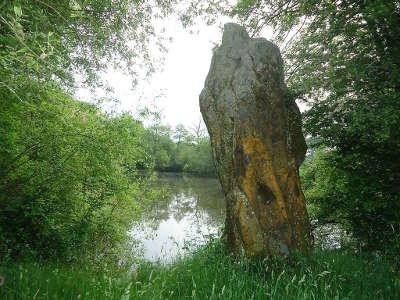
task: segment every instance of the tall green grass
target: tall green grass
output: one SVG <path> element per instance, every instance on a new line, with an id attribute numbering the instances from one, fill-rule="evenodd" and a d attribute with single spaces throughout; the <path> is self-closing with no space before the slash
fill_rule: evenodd
<path id="1" fill-rule="evenodd" d="M 87 270 L 83 267 L 75 268 L 50 264 L 43 265 L 34 263 L 7 263 L 0 268 L 0 275 L 6 279 L 0 290 L 0 299 L 163 299 L 366 299 L 400 299 L 400 274 L 392 266 L 391 262 L 382 257 L 365 257 L 357 256 L 341 251 L 314 251 L 309 258 L 294 256 L 287 259 L 277 259 L 261 261 L 254 261 L 244 258 L 235 260 L 225 254 L 220 242 L 211 242 L 189 256 L 179 259 L 172 265 L 141 263 L 133 273 L 111 272 L 104 273 Z"/>
<path id="2" fill-rule="evenodd" d="M 54 263 L 42 264 L 36 263 L 17 262 L 4 264 L 0 267 L 0 275 L 4 280 L 3 284 L 0 288 L 0 299 L 4 300 L 19 299 L 47 299 L 51 300 L 66 299 L 122 299 L 129 285 L 128 278 L 122 274 L 114 276 L 106 272 L 99 272 L 88 270 L 81 266 L 75 267 L 61 265 Z"/>
<path id="3" fill-rule="evenodd" d="M 132 287 L 130 292 L 133 299 L 358 299 L 400 299 L 400 275 L 396 274 L 390 263 L 382 258 L 363 258 L 337 251 L 316 251 L 308 258 L 296 256 L 286 259 L 278 259 L 255 262 L 244 258 L 236 261 L 225 254 L 221 245 L 217 243 L 211 243 L 200 249 L 192 256 L 178 261 L 170 266 L 142 264 L 138 270 L 136 282 Z"/>

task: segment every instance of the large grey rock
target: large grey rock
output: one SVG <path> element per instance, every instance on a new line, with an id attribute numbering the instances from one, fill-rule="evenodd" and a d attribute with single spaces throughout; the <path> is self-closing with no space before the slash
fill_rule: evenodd
<path id="1" fill-rule="evenodd" d="M 230 250 L 237 253 L 242 249 L 250 256 L 285 255 L 296 249 L 306 253 L 310 246 L 310 227 L 303 194 L 300 184 L 298 168 L 304 159 L 306 147 L 301 128 L 301 117 L 297 105 L 285 97 L 286 87 L 284 83 L 283 64 L 279 49 L 272 43 L 262 38 L 253 39 L 249 37 L 245 29 L 237 24 L 230 23 L 225 25 L 221 45 L 215 50 L 208 75 L 200 97 L 200 108 L 209 132 L 218 175 L 225 195 L 226 207 L 225 238 Z"/>

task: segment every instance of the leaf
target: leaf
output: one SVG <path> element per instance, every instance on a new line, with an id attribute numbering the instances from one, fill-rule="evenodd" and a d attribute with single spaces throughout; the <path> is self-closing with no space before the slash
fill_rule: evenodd
<path id="1" fill-rule="evenodd" d="M 22 15 L 22 11 L 21 7 L 17 6 L 14 6 L 14 10 L 15 14 L 17 17 L 21 17 Z"/>

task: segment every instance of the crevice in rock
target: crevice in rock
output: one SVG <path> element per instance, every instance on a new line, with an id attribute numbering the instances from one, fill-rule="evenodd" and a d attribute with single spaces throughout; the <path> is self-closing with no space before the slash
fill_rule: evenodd
<path id="1" fill-rule="evenodd" d="M 256 199 L 258 203 L 267 205 L 273 202 L 274 201 L 276 201 L 276 198 L 272 191 L 266 186 L 261 184 L 257 184 L 257 186 Z"/>

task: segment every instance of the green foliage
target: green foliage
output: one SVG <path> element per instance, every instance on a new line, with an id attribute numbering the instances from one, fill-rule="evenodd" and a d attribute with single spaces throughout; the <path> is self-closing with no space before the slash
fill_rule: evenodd
<path id="1" fill-rule="evenodd" d="M 58 80 L 65 87 L 75 87 L 75 81 L 74 75 L 79 72 L 83 77 L 83 83 L 90 85 L 100 85 L 99 71 L 103 71 L 110 67 L 119 68 L 136 78 L 139 65 L 143 66 L 148 72 L 152 72 L 156 66 L 154 57 L 149 56 L 149 44 L 158 39 L 162 50 L 162 36 L 157 37 L 151 21 L 157 18 L 165 17 L 170 11 L 172 4 L 169 0 L 154 4 L 147 1 L 112 0 L 88 0 L 80 1 L 60 0 L 56 1 L 42 0 L 12 0 L 0 2 L 0 67 L 2 71 L 0 75 L 0 88 L 6 88 L 24 99 L 18 92 L 19 88 L 18 82 L 29 77 L 38 81 Z"/>
<path id="2" fill-rule="evenodd" d="M 145 130 L 141 124 L 127 115 L 107 116 L 94 106 L 75 101 L 69 95 L 76 89 L 77 85 L 94 87 L 103 85 L 98 74 L 111 66 L 121 69 L 135 78 L 140 64 L 148 73 L 154 70 L 155 57 L 149 57 L 148 45 L 157 38 L 151 21 L 165 17 L 170 11 L 173 3 L 168 1 L 153 3 L 146 1 L 116 0 L 85 1 L 13 0 L 0 2 L 0 204 L 0 234 L 1 256 L 7 255 L 16 256 L 27 253 L 43 257 L 61 257 L 65 260 L 78 259 L 92 251 L 95 260 L 115 248 L 126 236 L 126 230 L 131 220 L 135 219 L 153 196 L 145 190 L 146 180 L 139 180 L 136 175 L 136 168 L 146 169 L 152 166 L 149 148 L 144 142 Z"/>
<path id="3" fill-rule="evenodd" d="M 191 173 L 203 176 L 215 176 L 215 169 L 209 139 L 204 133 L 200 124 L 190 131 L 180 124 L 173 130 L 168 126 L 156 124 L 147 129 L 147 143 L 151 145 L 154 161 L 154 168 L 159 171 L 176 172 L 184 172 Z"/>
<path id="4" fill-rule="evenodd" d="M 398 249 L 399 240 L 396 231 L 399 229 L 391 225 L 388 229 L 388 224 L 396 224 L 400 218 L 400 199 L 385 199 L 383 194 L 380 198 L 372 198 L 362 197 L 363 193 L 369 190 L 373 190 L 375 186 L 366 186 L 367 182 L 355 182 L 358 178 L 352 178 L 350 174 L 346 170 L 341 168 L 341 158 L 336 151 L 325 148 L 319 148 L 315 153 L 313 157 L 309 157 L 305 162 L 300 169 L 300 174 L 303 190 L 308 204 L 311 217 L 319 221 L 318 224 L 333 223 L 343 224 L 344 228 L 352 232 L 354 236 L 361 239 L 362 244 L 371 245 L 386 245 L 385 252 L 389 253 L 393 250 Z"/>
<path id="5" fill-rule="evenodd" d="M 185 155 L 185 160 L 186 162 L 184 166 L 183 171 L 196 174 L 201 175 L 215 176 L 215 169 L 210 142 L 208 137 L 200 140 L 197 144 L 187 148 Z"/>
<path id="6" fill-rule="evenodd" d="M 287 1 L 253 1 L 241 0 L 233 11 L 255 35 L 268 26 L 275 29 L 275 41 L 281 45 L 287 66 L 286 71 L 287 83 L 293 98 L 308 103 L 309 109 L 304 115 L 304 126 L 307 133 L 320 140 L 320 144 L 332 150 L 322 158 L 328 169 L 323 171 L 318 165 L 310 168 L 317 173 L 312 188 L 308 193 L 314 203 L 324 208 L 330 202 L 331 215 L 328 219 L 338 215 L 344 221 L 352 225 L 353 232 L 371 248 L 384 248 L 386 243 L 396 238 L 400 233 L 400 216 L 397 212 L 400 206 L 400 192 L 398 184 L 400 180 L 400 58 L 400 7 L 398 1 Z M 318 158 L 316 164 L 323 164 Z M 334 190 L 331 184 L 338 189 Z"/>
<path id="7" fill-rule="evenodd" d="M 106 115 L 94 106 L 73 100 L 60 90 L 43 89 L 42 85 L 33 91 L 34 83 L 29 83 L 29 87 L 36 95 L 37 104 L 28 106 L 24 103 L 7 101 L 10 95 L 0 93 L 1 154 L 0 167 L 0 237 L 3 254 L 18 255 L 25 251 L 33 252 L 41 256 L 61 256 L 67 259 L 78 249 L 94 247 L 96 243 L 102 247 L 110 246 L 125 236 L 125 231 L 130 219 L 139 213 L 146 200 L 139 193 L 139 189 L 143 184 L 135 178 L 137 164 L 144 166 L 151 162 L 148 151 L 142 141 L 145 130 L 141 124 L 127 115 L 112 117 Z"/>
<path id="8" fill-rule="evenodd" d="M 101 112 L 96 106 L 78 102 L 69 96 L 79 84 L 91 87 L 102 85 L 99 74 L 111 66 L 122 69 L 135 79 L 139 67 L 144 67 L 148 74 L 154 70 L 156 57 L 149 55 L 149 45 L 157 40 L 158 49 L 163 49 L 161 36 L 157 36 L 152 22 L 169 14 L 174 3 L 168 0 L 159 2 L 120 0 L 80 1 L 14 0 L 0 2 L 0 206 L 0 234 L 1 256 L 31 254 L 41 257 L 57 257 L 66 260 L 83 260 L 82 256 L 89 255 L 96 261 L 108 252 L 114 252 L 125 238 L 130 222 L 135 220 L 157 193 L 146 186 L 148 179 L 139 179 L 136 169 L 151 169 L 155 164 L 159 169 L 178 166 L 183 171 L 182 155 L 169 133 L 165 136 L 144 129 L 141 123 L 124 114 L 119 116 L 109 116 Z M 153 135 L 157 140 L 154 148 L 151 142 Z"/>
<path id="9" fill-rule="evenodd" d="M 330 223 L 338 223 L 345 222 L 349 217 L 353 211 L 351 208 L 344 210 L 344 207 L 340 210 L 331 206 L 340 205 L 344 206 L 351 203 L 347 203 L 342 197 L 346 192 L 349 182 L 347 173 L 337 168 L 333 161 L 335 153 L 323 148 L 319 148 L 312 157 L 308 157 L 300 168 L 300 175 L 303 191 L 305 195 L 309 209 L 310 217 L 315 220 L 319 220 L 319 224 Z"/>

